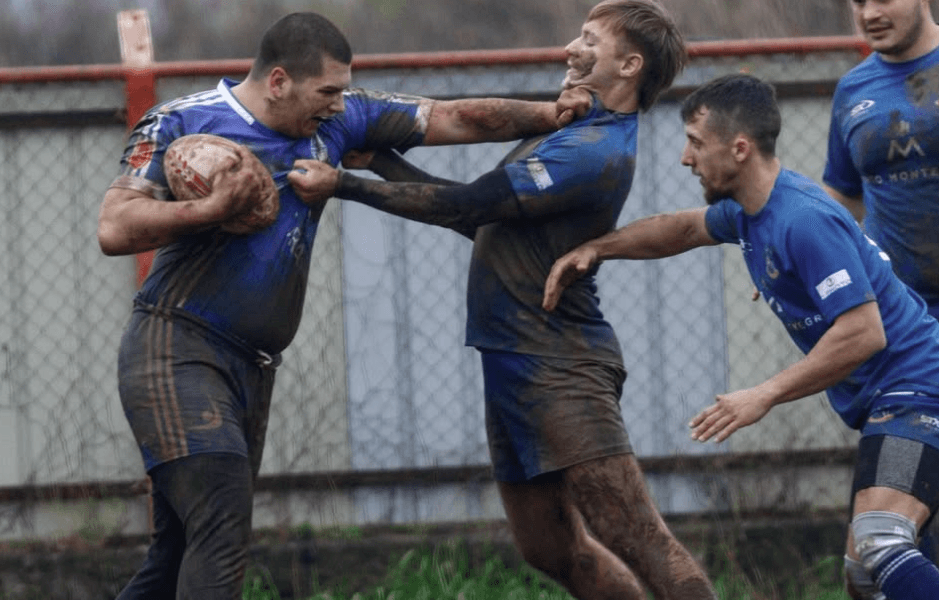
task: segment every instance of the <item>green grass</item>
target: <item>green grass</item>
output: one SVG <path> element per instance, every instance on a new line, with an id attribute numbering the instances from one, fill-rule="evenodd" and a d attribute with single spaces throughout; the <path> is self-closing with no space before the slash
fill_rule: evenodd
<path id="1" fill-rule="evenodd" d="M 472 567 L 465 551 L 457 545 L 445 545 L 431 552 L 408 551 L 390 570 L 383 585 L 364 593 L 349 594 L 339 590 L 320 590 L 305 600 L 573 600 L 567 592 L 529 567 L 509 568 L 497 557 L 490 558 L 483 566 Z M 841 585 L 839 557 L 830 557 L 805 570 L 799 581 L 791 584 L 782 594 L 763 590 L 731 565 L 712 577 L 721 600 L 849 600 Z M 255 569 L 246 579 L 243 600 L 279 600 L 280 596 L 264 573 Z"/>
<path id="2" fill-rule="evenodd" d="M 758 572 L 748 575 L 744 573 L 734 552 L 729 549 L 725 549 L 723 561 L 710 573 L 720 600 L 850 600 L 844 588 L 842 573 L 842 556 L 829 556 L 790 575 L 786 581 L 773 580 L 772 574 Z"/>

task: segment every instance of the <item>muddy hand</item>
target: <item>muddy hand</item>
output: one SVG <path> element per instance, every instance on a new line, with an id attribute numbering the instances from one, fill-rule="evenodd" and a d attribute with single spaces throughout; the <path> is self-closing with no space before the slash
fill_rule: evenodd
<path id="1" fill-rule="evenodd" d="M 593 103 L 593 97 L 589 91 L 584 87 L 574 87 L 565 89 L 562 91 L 556 103 L 556 121 L 559 128 L 564 127 L 576 119 L 582 117 L 588 113 Z"/>
<path id="2" fill-rule="evenodd" d="M 309 206 L 323 204 L 335 194 L 339 180 L 339 171 L 320 161 L 308 159 L 296 160 L 293 169 L 288 173 L 287 177 L 295 191 L 302 201 Z"/>
<path id="3" fill-rule="evenodd" d="M 599 260 L 596 251 L 588 247 L 580 247 L 560 257 L 554 264 L 546 280 L 542 306 L 546 311 L 553 311 L 557 304 L 564 289 L 595 266 Z"/>
<path id="4" fill-rule="evenodd" d="M 226 220 L 247 211 L 254 205 L 256 198 L 262 191 L 263 183 L 257 173 L 248 168 L 242 168 L 247 162 L 244 158 L 244 153 L 249 151 L 242 148 L 238 148 L 234 151 L 239 155 L 239 159 L 231 161 L 227 168 L 220 169 L 213 175 L 211 183 L 212 195 L 211 201 L 215 202 L 222 220 Z"/>

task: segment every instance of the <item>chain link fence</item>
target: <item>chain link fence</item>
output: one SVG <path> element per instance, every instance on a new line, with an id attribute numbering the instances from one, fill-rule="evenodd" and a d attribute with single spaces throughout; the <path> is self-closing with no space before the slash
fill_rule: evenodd
<path id="1" fill-rule="evenodd" d="M 482 378 L 475 350 L 462 345 L 470 242 L 451 231 L 409 222 L 358 205 L 332 200 L 316 241 L 303 324 L 279 371 L 262 471 L 259 524 L 278 522 L 362 523 L 498 517 L 498 501 L 484 473 L 488 460 L 483 422 Z M 95 237 L 99 202 L 115 173 L 127 125 L 120 120 L 125 101 L 121 81 L 41 81 L 0 85 L 0 201 L 3 213 L 0 264 L 0 454 L 0 539 L 43 534 L 39 494 L 29 490 L 139 482 L 145 474 L 116 392 L 116 350 L 135 289 L 135 260 L 102 256 Z M 800 357 L 765 304 L 752 302 L 748 277 L 737 247 L 700 249 L 668 260 L 604 264 L 598 276 L 603 309 L 621 337 L 628 374 L 622 403 L 627 428 L 659 505 L 666 514 L 843 508 L 849 499 L 850 451 L 856 441 L 819 396 L 777 408 L 770 416 L 720 445 L 692 443 L 685 424 L 718 393 L 756 384 Z M 784 165 L 819 179 L 823 165 L 833 82 L 859 60 L 856 50 L 695 57 L 671 93 L 641 119 L 637 176 L 620 222 L 703 203 L 699 183 L 678 161 L 685 138 L 677 107 L 684 92 L 717 75 L 744 70 L 777 83 L 783 112 L 783 132 L 777 149 Z M 354 86 L 446 98 L 487 95 L 554 99 L 563 76 L 563 63 L 494 64 L 355 70 Z M 511 143 L 413 150 L 408 157 L 430 173 L 467 182 L 495 166 Z M 215 86 L 218 78 L 193 75 L 158 78 L 159 101 Z M 117 527 L 141 530 L 134 517 L 120 516 Z"/>

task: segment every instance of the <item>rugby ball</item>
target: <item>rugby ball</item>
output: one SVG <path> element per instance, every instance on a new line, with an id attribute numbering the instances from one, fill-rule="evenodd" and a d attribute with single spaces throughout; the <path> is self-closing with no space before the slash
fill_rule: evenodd
<path id="1" fill-rule="evenodd" d="M 230 164 L 233 158 L 240 162 L 239 169 L 250 169 L 256 172 L 262 183 L 262 190 L 249 209 L 237 215 L 220 226 L 222 230 L 237 234 L 250 234 L 272 225 L 279 211 L 279 194 L 270 172 L 250 150 L 244 160 L 239 158 L 236 149 L 242 146 L 226 138 L 210 134 L 199 133 L 186 135 L 176 139 L 168 146 L 163 159 L 164 171 L 170 191 L 177 200 L 198 200 L 212 193 L 211 182 L 216 173 Z"/>

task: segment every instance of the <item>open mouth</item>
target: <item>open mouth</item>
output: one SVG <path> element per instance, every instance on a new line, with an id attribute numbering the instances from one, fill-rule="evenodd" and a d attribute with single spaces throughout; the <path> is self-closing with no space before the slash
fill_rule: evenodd
<path id="1" fill-rule="evenodd" d="M 330 120 L 332 116 L 321 116 L 318 115 L 310 117 L 310 122 L 314 128 L 317 128 L 322 124 Z"/>
<path id="2" fill-rule="evenodd" d="M 581 81 L 590 75 L 592 71 L 592 67 L 586 67 L 574 65 L 570 65 L 566 73 L 565 79 L 568 84 L 579 81 Z"/>

